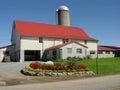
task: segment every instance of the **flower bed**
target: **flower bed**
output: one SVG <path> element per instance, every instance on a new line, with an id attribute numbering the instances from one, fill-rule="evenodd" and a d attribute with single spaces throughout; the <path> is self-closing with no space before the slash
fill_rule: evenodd
<path id="1" fill-rule="evenodd" d="M 74 66 L 60 65 L 53 65 L 45 64 L 41 64 L 37 62 L 33 62 L 31 63 L 25 67 L 25 68 L 21 70 L 22 73 L 26 75 L 39 76 L 54 76 L 69 75 L 80 75 L 81 76 L 91 74 L 89 75 L 94 75 L 94 73 L 90 71 L 88 71 L 86 66 L 79 64 Z"/>
<path id="2" fill-rule="evenodd" d="M 34 63 L 30 63 L 29 67 L 33 69 L 37 69 L 50 70 L 74 70 L 72 69 L 79 70 L 85 70 L 86 68 L 86 66 L 82 65 L 78 64 L 80 65 L 71 66 L 63 65 L 57 66 L 59 65 L 41 65 L 43 64 L 32 62 Z"/>

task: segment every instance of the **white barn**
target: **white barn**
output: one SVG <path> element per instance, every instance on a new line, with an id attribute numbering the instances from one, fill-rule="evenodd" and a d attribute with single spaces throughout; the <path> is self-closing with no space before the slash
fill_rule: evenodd
<path id="1" fill-rule="evenodd" d="M 3 58 L 6 54 L 2 52 L 6 51 L 10 53 L 8 54 L 6 55 L 11 57 L 11 61 L 23 62 L 26 61 L 30 61 L 49 60 L 64 59 L 68 57 L 75 57 L 73 56 L 80 57 L 85 57 L 89 55 L 93 58 L 96 58 L 97 56 L 97 48 L 98 40 L 95 39 L 86 34 L 86 32 L 80 28 L 76 27 L 71 27 L 70 24 L 69 11 L 68 7 L 64 6 L 62 6 L 58 8 L 56 12 L 56 19 L 57 25 L 47 24 L 31 22 L 21 21 L 15 20 L 13 23 L 12 33 L 11 38 L 11 45 L 8 47 L 4 47 L 0 48 L 0 52 L 1 58 L 0 56 L 0 61 L 3 61 Z M 12 49 L 9 49 L 10 48 Z"/>
<path id="2" fill-rule="evenodd" d="M 15 56 L 17 57 L 13 58 L 22 62 L 23 60 L 27 61 L 28 60 L 32 60 L 49 59 L 53 59 L 60 58 L 64 59 L 67 57 L 72 55 L 73 56 L 85 57 L 86 55 L 90 55 L 90 53 L 92 57 L 96 57 L 97 45 L 97 40 L 90 37 L 81 29 L 80 28 L 64 26 L 56 25 L 45 24 L 29 22 L 17 21 L 15 21 L 13 27 L 11 40 L 13 45 L 14 43 L 15 47 Z M 78 56 L 77 50 L 79 49 L 81 50 Z M 62 54 L 60 53 L 58 53 L 62 55 L 58 55 L 57 51 L 58 52 L 60 52 L 61 50 Z M 56 46 L 60 46 L 62 47 L 57 48 Z M 52 47 L 56 47 L 56 48 L 50 48 Z M 52 51 L 54 52 L 50 53 L 48 53 Z M 51 55 L 46 55 L 49 54 Z M 76 48 L 76 52 L 75 50 Z"/>
<path id="3" fill-rule="evenodd" d="M 97 45 L 98 41 L 97 40 L 90 37 L 80 28 L 64 26 L 56 25 L 45 24 L 39 23 L 30 22 L 20 21 L 14 21 L 13 26 L 11 38 L 12 48 L 13 46 L 12 52 L 11 50 L 7 50 L 10 52 L 11 59 L 14 61 L 20 61 L 18 62 L 28 61 L 35 61 L 43 59 L 60 59 L 58 58 L 64 59 L 70 56 L 85 57 L 88 55 L 90 55 L 94 58 L 96 57 L 97 53 Z M 2 62 L 2 57 L 1 60 Z M 8 46 L 7 48 L 9 48 Z"/>

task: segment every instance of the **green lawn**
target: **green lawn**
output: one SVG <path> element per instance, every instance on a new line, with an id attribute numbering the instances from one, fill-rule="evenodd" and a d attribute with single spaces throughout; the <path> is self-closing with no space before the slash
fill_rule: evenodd
<path id="1" fill-rule="evenodd" d="M 97 60 L 98 62 L 98 74 L 105 74 L 103 75 L 108 74 L 113 74 L 120 73 L 120 58 L 100 58 Z M 89 60 L 84 60 L 80 61 L 80 63 L 87 66 L 88 70 L 90 70 L 96 73 L 97 70 L 96 69 L 96 59 L 91 59 Z"/>

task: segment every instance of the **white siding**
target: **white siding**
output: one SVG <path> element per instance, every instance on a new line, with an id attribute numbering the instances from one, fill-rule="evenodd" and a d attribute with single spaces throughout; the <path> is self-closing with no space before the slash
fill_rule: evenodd
<path id="1" fill-rule="evenodd" d="M 49 47 L 63 43 L 62 42 L 62 40 L 60 39 L 47 38 L 43 38 L 43 43 L 39 43 L 39 38 L 37 37 L 22 37 L 21 40 L 21 49 L 35 50 L 42 50 L 43 47 L 43 50 Z"/>
<path id="2" fill-rule="evenodd" d="M 24 50 L 41 50 L 42 48 L 42 43 L 39 43 L 39 38 L 35 37 L 21 37 L 21 49 Z"/>
<path id="3" fill-rule="evenodd" d="M 20 58 L 21 56 L 20 61 L 21 62 L 25 61 L 24 60 L 24 51 L 27 50 L 40 50 L 41 52 L 41 55 L 39 56 L 41 56 L 43 52 L 42 51 L 43 51 L 42 48 L 43 47 L 41 42 L 40 44 L 39 42 L 39 38 L 37 37 L 21 37 L 21 41 L 20 44 L 21 48 L 20 51 L 21 49 L 20 54 Z"/>
<path id="4" fill-rule="evenodd" d="M 21 55 L 20 53 L 21 57 L 20 55 L 21 59 L 21 63 L 23 61 L 24 57 L 24 50 L 40 50 L 41 52 L 41 57 L 43 54 L 45 49 L 52 46 L 57 45 L 62 43 L 62 39 L 58 39 L 48 38 L 43 38 L 43 43 L 40 43 L 39 41 L 39 37 L 21 37 L 21 43 L 20 41 L 21 46 L 20 44 L 21 48 L 20 51 L 21 49 Z"/>
<path id="5" fill-rule="evenodd" d="M 13 58 L 14 57 L 13 59 L 17 61 L 19 61 L 20 57 L 19 54 L 20 56 L 20 36 L 16 33 L 16 29 L 15 31 L 13 27 L 12 36 L 12 44 L 15 44 L 15 48 L 13 48 L 14 52 Z"/>
<path id="6" fill-rule="evenodd" d="M 5 47 L 1 49 L 0 50 L 0 62 L 3 60 L 4 56 L 4 52 L 7 51 L 9 52 L 9 57 L 10 55 L 11 59 L 15 59 L 13 58 L 14 56 L 14 46 L 8 46 L 6 47 Z"/>
<path id="7" fill-rule="evenodd" d="M 97 42 L 95 41 L 87 41 L 87 44 L 86 44 L 88 48 L 88 50 L 93 50 L 97 51 Z"/>
<path id="8" fill-rule="evenodd" d="M 87 51 L 87 55 L 89 55 L 93 58 L 96 58 L 97 56 L 97 42 L 95 41 L 87 41 L 86 47 L 87 46 L 88 47 Z M 95 51 L 95 54 L 90 54 L 90 51 Z"/>
<path id="9" fill-rule="evenodd" d="M 67 45 L 63 47 L 62 48 L 62 58 L 64 59 L 68 57 L 75 57 L 73 56 L 80 57 L 85 57 L 85 52 L 86 48 L 79 45 L 75 43 L 73 43 L 68 45 Z M 81 48 L 82 49 L 82 53 L 79 53 L 79 54 L 76 52 L 77 48 Z M 72 53 L 67 53 L 67 48 L 72 48 Z"/>
<path id="10" fill-rule="evenodd" d="M 13 31 L 12 43 L 15 43 L 16 44 L 15 48 L 16 54 L 16 59 L 19 60 L 19 58 L 21 62 L 24 61 L 24 50 L 40 50 L 41 52 L 41 57 L 43 54 L 45 49 L 50 47 L 53 46 L 60 44 L 64 43 L 63 42 L 62 39 L 52 38 L 43 38 L 43 43 L 40 43 L 39 41 L 39 37 L 25 37 L 21 36 L 21 38 L 15 31 L 17 30 L 13 30 L 14 32 Z M 90 54 L 88 53 L 92 50 L 97 51 L 97 42 L 93 41 L 87 41 L 87 44 L 85 44 L 85 41 L 83 40 L 79 40 L 79 44 L 80 43 L 85 45 L 88 47 L 87 52 L 85 48 L 79 45 L 74 43 L 66 46 L 64 47 L 62 47 L 62 54 L 63 58 L 65 58 L 69 56 L 73 57 L 74 56 L 78 56 L 82 57 L 86 56 L 86 51 L 88 56 Z M 65 53 L 66 48 L 70 48 L 68 47 L 72 47 L 73 50 L 74 48 L 73 53 L 74 54 L 68 55 Z M 76 50 L 79 46 L 80 47 L 84 50 L 82 50 L 82 54 L 80 55 L 81 54 L 76 54 Z M 96 57 L 96 53 L 95 55 L 92 55 L 92 57 Z"/>
<path id="11" fill-rule="evenodd" d="M 60 44 L 62 44 L 62 39 L 58 39 L 50 38 L 45 38 L 43 39 L 44 45 L 44 49 L 49 47 L 54 46 Z"/>
<path id="12" fill-rule="evenodd" d="M 78 42 L 84 45 L 85 45 L 85 44 L 84 40 L 79 40 Z"/>
<path id="13" fill-rule="evenodd" d="M 106 51 L 103 51 L 103 54 L 98 54 L 98 58 L 102 58 L 113 57 L 115 56 L 115 53 L 114 55 L 112 51 L 110 51 L 110 54 L 106 54 Z"/>
<path id="14" fill-rule="evenodd" d="M 43 49 L 44 50 L 49 47 L 60 44 L 62 43 L 61 39 L 56 39 L 48 38 L 50 39 L 46 38 L 43 38 L 43 43 L 41 43 L 39 42 L 39 38 L 37 37 L 22 37 L 21 40 L 21 49 L 28 50 L 42 50 Z"/>
<path id="15" fill-rule="evenodd" d="M 2 49 L 0 49 L 0 62 L 2 62 L 4 55 L 4 53 L 2 52 L 6 51 L 6 48 Z"/>

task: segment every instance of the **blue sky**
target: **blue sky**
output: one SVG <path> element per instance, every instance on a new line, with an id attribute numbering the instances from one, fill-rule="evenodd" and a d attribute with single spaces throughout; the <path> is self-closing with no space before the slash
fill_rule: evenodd
<path id="1" fill-rule="evenodd" d="M 70 10 L 70 16 L 71 26 L 79 27 L 85 30 L 86 33 L 90 36 L 98 40 L 99 40 L 99 45 L 109 45 L 120 46 L 120 0 L 0 0 L 0 46 L 9 45 L 11 44 L 10 39 L 11 41 L 11 37 L 12 25 L 14 20 L 20 20 L 36 22 L 52 24 L 56 24 L 55 13 L 56 10 L 59 6 L 64 5 L 68 6 Z"/>

